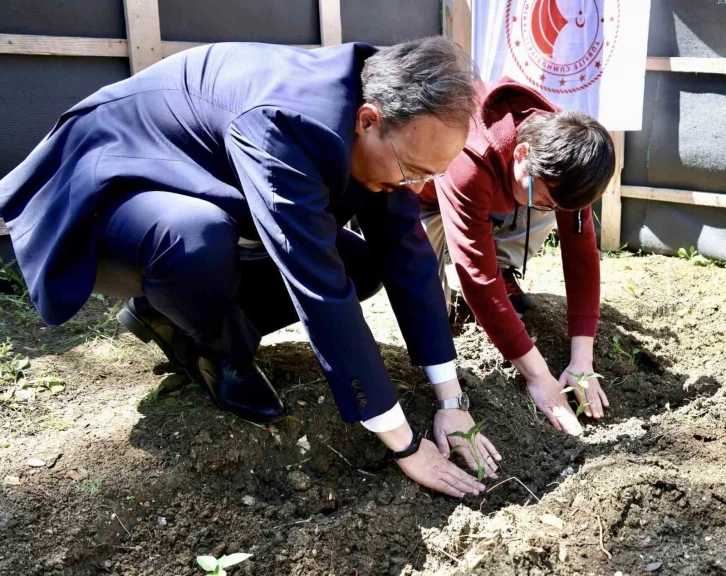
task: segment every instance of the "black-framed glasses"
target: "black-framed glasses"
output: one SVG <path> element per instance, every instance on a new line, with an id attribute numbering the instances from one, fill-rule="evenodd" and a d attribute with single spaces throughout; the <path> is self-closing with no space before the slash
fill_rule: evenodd
<path id="1" fill-rule="evenodd" d="M 398 164 L 402 175 L 402 180 L 396 186 L 405 186 L 423 184 L 427 183 L 437 178 L 444 176 L 444 173 L 432 174 L 426 176 L 422 178 L 411 179 L 407 178 L 404 171 L 399 157 L 396 150 L 390 131 L 386 131 L 386 133 Z"/>
<path id="2" fill-rule="evenodd" d="M 549 212 L 556 211 L 560 208 L 551 206 L 543 205 L 538 205 L 534 204 L 533 199 L 533 184 L 534 178 L 530 173 L 529 177 L 528 190 L 528 203 L 527 207 L 541 212 Z"/>

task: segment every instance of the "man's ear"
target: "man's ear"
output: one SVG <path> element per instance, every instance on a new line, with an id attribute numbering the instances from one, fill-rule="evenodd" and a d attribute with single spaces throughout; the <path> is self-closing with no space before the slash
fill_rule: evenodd
<path id="1" fill-rule="evenodd" d="M 381 123 L 381 118 L 379 108 L 373 104 L 363 103 L 358 110 L 356 120 L 356 132 L 360 134 L 362 132 L 373 128 Z"/>
<path id="2" fill-rule="evenodd" d="M 514 158 L 517 162 L 521 162 L 528 157 L 530 147 L 528 143 L 524 142 L 519 144 L 515 147 L 514 154 Z"/>

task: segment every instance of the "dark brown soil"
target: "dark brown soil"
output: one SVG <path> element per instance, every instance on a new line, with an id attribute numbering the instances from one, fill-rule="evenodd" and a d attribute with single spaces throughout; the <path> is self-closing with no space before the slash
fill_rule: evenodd
<path id="1" fill-rule="evenodd" d="M 458 337 L 460 376 L 472 399 L 475 418 L 487 421 L 485 433 L 504 456 L 502 475 L 482 498 L 455 501 L 420 488 L 402 475 L 375 437 L 359 426 L 342 424 L 312 351 L 292 328 L 267 339 L 259 360 L 290 406 L 291 417 L 274 427 L 258 428 L 216 411 L 199 387 L 167 372 L 161 354 L 103 320 L 113 303 L 93 300 L 72 324 L 58 328 L 43 327 L 25 300 L 11 297 L 0 300 L 0 332 L 18 354 L 30 360 L 25 383 L 0 386 L 0 571 L 5 575 L 163 575 L 203 574 L 194 559 L 197 555 L 248 552 L 254 556 L 229 574 L 281 575 L 586 574 L 646 574 L 657 566 L 655 574 L 726 574 L 726 353 L 726 299 L 721 291 L 726 272 L 716 267 L 700 268 L 674 258 L 621 256 L 603 260 L 603 316 L 596 344 L 596 367 L 612 405 L 604 421 L 589 425 L 580 439 L 564 438 L 533 411 L 521 380 L 499 356 L 476 325 L 467 323 Z M 558 253 L 547 254 L 533 262 L 526 281 L 539 306 L 525 320 L 556 375 L 568 364 L 564 294 Z M 422 370 L 410 366 L 384 294 L 364 306 L 413 426 L 426 430 L 433 413 L 433 398 Z M 634 363 L 611 346 L 616 333 L 626 353 L 639 347 Z M 45 467 L 30 468 L 28 459 L 43 459 Z M 311 448 L 306 451 L 297 443 L 305 436 Z M 56 382 L 55 393 L 42 383 Z"/>

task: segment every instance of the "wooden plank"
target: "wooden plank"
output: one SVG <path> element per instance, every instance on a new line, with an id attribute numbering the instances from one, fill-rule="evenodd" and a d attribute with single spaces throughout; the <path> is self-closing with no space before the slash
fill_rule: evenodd
<path id="1" fill-rule="evenodd" d="M 601 239 L 600 244 L 601 250 L 610 251 L 619 249 L 621 236 L 621 213 L 622 209 L 621 198 L 621 176 L 623 165 L 625 132 L 611 132 L 615 148 L 615 155 L 616 159 L 615 172 L 602 198 L 601 219 Z"/>
<path id="2" fill-rule="evenodd" d="M 76 37 L 64 37 L 33 35 L 0 34 L 0 54 L 39 55 L 64 56 L 128 57 L 128 42 L 124 39 L 84 38 Z"/>
<path id="3" fill-rule="evenodd" d="M 164 58 L 185 50 L 201 46 L 207 45 L 210 43 L 198 42 L 168 41 L 162 41 L 162 53 Z M 291 45 L 291 47 L 309 49 L 313 49 L 321 47 L 321 45 Z"/>
<path id="4" fill-rule="evenodd" d="M 621 197 L 632 198 L 698 206 L 714 207 L 719 208 L 726 208 L 726 194 L 659 188 L 632 186 L 621 186 Z"/>
<path id="5" fill-rule="evenodd" d="M 0 236 L 4 236 L 9 234 L 9 231 L 3 220 L 0 217 Z"/>
<path id="6" fill-rule="evenodd" d="M 160 31 L 158 0 L 124 0 L 128 46 L 128 55 L 130 59 L 131 74 L 135 74 L 161 60 L 163 56 Z"/>
<path id="7" fill-rule="evenodd" d="M 655 71 L 664 71 L 690 73 L 726 74 L 726 58 L 696 58 L 676 57 L 672 58 L 664 57 L 648 57 L 646 61 L 646 70 Z"/>
<path id="8" fill-rule="evenodd" d="M 342 43 L 342 25 L 340 4 L 340 0 L 318 0 L 320 22 L 321 42 L 323 46 L 337 45 Z"/>
<path id="9" fill-rule="evenodd" d="M 461 46 L 464 51 L 471 56 L 472 54 L 472 8 L 471 4 L 472 0 L 444 0 L 442 8 L 442 29 L 445 36 Z"/>
<path id="10" fill-rule="evenodd" d="M 96 38 L 67 37 L 27 35 L 0 34 L 0 54 L 31 55 L 66 56 L 113 57 L 129 57 L 128 43 L 126 39 Z M 199 42 L 162 41 L 162 56 L 166 57 L 191 48 L 208 44 Z M 307 49 L 319 48 L 321 45 L 296 45 L 295 47 Z"/>

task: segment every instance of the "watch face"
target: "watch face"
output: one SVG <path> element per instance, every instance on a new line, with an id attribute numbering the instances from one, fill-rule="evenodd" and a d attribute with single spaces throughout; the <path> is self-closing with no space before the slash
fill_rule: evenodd
<path id="1" fill-rule="evenodd" d="M 464 392 L 462 392 L 460 398 L 460 409 L 465 411 L 469 411 L 470 403 L 468 395 Z"/>

